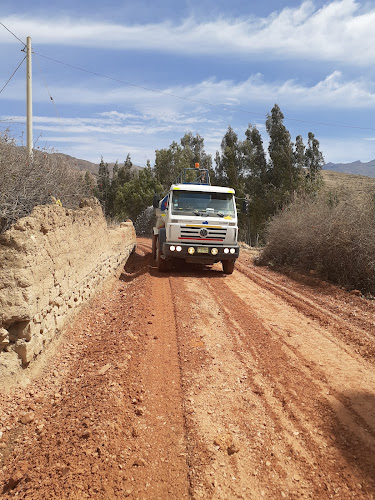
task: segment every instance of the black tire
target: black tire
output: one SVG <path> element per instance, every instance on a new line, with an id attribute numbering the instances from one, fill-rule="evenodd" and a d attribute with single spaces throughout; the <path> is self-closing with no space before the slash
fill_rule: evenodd
<path id="1" fill-rule="evenodd" d="M 158 239 L 157 235 L 152 234 L 152 256 L 153 260 L 156 260 L 156 253 L 157 239 Z"/>
<path id="2" fill-rule="evenodd" d="M 167 262 L 163 259 L 161 257 L 161 253 L 159 247 L 159 243 L 157 239 L 156 244 L 156 258 L 157 270 L 160 272 L 165 272 L 169 270 L 170 268 L 169 262 Z"/>
<path id="3" fill-rule="evenodd" d="M 224 260 L 226 261 L 222 261 L 223 272 L 226 274 L 232 274 L 234 270 L 235 265 L 235 261 L 233 260 Z"/>

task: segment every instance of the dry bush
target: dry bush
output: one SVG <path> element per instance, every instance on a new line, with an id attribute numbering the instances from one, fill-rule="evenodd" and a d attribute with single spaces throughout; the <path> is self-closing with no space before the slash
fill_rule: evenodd
<path id="1" fill-rule="evenodd" d="M 305 271 L 314 271 L 322 278 L 349 288 L 354 288 L 375 294 L 375 205 L 373 197 L 357 197 L 353 196 L 341 201 L 333 201 L 325 196 L 321 196 L 314 199 L 299 199 L 272 219 L 268 226 L 267 233 L 267 244 L 260 256 L 259 264 L 273 264 L 279 266 L 290 266 Z"/>
<path id="2" fill-rule="evenodd" d="M 26 148 L 17 146 L 12 138 L 5 133 L 0 133 L 0 233 L 7 229 L 20 218 L 29 214 L 36 205 L 50 204 L 53 197 L 60 200 L 63 206 L 70 208 L 78 207 L 80 199 L 91 194 L 90 189 L 84 178 L 84 174 L 73 170 L 61 159 L 47 153 L 35 151 L 33 163 L 29 164 Z"/>

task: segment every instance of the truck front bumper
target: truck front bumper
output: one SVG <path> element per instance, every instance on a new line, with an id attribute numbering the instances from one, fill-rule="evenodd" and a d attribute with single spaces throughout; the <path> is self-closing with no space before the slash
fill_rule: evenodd
<path id="1" fill-rule="evenodd" d="M 225 260 L 236 260 L 239 255 L 239 245 L 226 245 L 222 246 L 214 245 L 200 245 L 196 243 L 177 243 L 163 242 L 163 255 L 168 259 L 176 258 L 179 259 L 184 259 L 189 262 L 217 262 Z"/>

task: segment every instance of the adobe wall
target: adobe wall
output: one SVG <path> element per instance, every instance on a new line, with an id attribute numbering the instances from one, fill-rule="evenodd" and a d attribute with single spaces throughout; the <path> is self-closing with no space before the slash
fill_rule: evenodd
<path id="1" fill-rule="evenodd" d="M 0 364 L 16 352 L 25 366 L 40 353 L 43 349 L 60 331 L 75 309 L 92 296 L 96 289 L 106 278 L 122 269 L 135 245 L 135 232 L 132 222 L 123 223 L 117 228 L 108 228 L 100 206 L 95 200 L 86 200 L 84 207 L 73 211 L 56 205 L 39 206 L 35 208 L 30 216 L 21 219 L 9 230 L 0 236 Z"/>

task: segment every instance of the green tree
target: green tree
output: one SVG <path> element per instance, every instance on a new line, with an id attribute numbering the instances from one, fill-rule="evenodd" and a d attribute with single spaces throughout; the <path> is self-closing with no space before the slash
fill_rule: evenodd
<path id="1" fill-rule="evenodd" d="M 164 187 L 166 189 L 173 183 L 184 168 L 190 168 L 190 159 L 182 147 L 177 142 L 173 141 L 169 148 L 160 149 L 156 151 L 154 171 L 158 180 Z"/>
<path id="2" fill-rule="evenodd" d="M 279 208 L 290 199 L 293 193 L 299 186 L 301 180 L 298 169 L 296 165 L 290 134 L 283 122 L 284 116 L 276 103 L 267 118 L 266 123 L 266 128 L 270 138 L 268 150 L 270 159 L 269 164 L 269 180 L 273 187 L 274 191 L 273 197 L 275 205 L 275 208 Z"/>
<path id="3" fill-rule="evenodd" d="M 309 175 L 311 183 L 316 185 L 320 185 L 322 181 L 321 170 L 324 164 L 324 159 L 323 155 L 319 149 L 319 141 L 317 140 L 312 132 L 308 132 L 308 143 L 305 154 L 305 165 L 308 170 Z"/>
<path id="4" fill-rule="evenodd" d="M 133 162 L 132 164 L 130 153 L 128 153 L 123 165 L 118 169 L 118 185 L 120 186 L 130 181 L 132 177 L 133 173 L 132 170 Z"/>
<path id="5" fill-rule="evenodd" d="M 219 151 L 216 151 L 215 158 L 215 166 L 216 164 L 215 171 L 215 184 L 223 186 L 225 184 L 224 177 L 223 165 L 221 162 L 221 157 Z"/>
<path id="6" fill-rule="evenodd" d="M 217 171 L 216 173 L 218 181 L 221 185 L 225 185 L 234 188 L 239 196 L 243 192 L 241 156 L 240 146 L 237 135 L 229 125 L 229 127 L 222 140 L 221 147 L 221 155 L 216 154 L 215 160 L 217 167 Z"/>
<path id="7" fill-rule="evenodd" d="M 102 205 L 105 215 L 108 215 L 108 203 L 110 195 L 110 181 L 108 163 L 104 163 L 103 157 L 102 157 L 99 165 L 98 180 L 97 186 L 95 190 L 95 195 L 99 200 Z"/>
<path id="8" fill-rule="evenodd" d="M 190 168 L 194 168 L 196 163 L 199 163 L 201 169 L 212 169 L 212 159 L 210 155 L 205 153 L 204 146 L 204 139 L 197 133 L 194 137 L 191 132 L 187 132 L 181 140 L 181 144 L 184 152 L 189 160 L 189 164 Z"/>
<path id="9" fill-rule="evenodd" d="M 296 136 L 294 155 L 295 161 L 295 166 L 302 172 L 306 165 L 305 146 L 303 142 L 303 139 L 301 135 Z"/>
<path id="10" fill-rule="evenodd" d="M 149 167 L 146 167 L 134 175 L 130 181 L 118 187 L 115 200 L 115 212 L 116 218 L 123 220 L 130 218 L 134 223 L 140 213 L 152 204 L 153 196 L 155 192 L 161 192 L 164 188 L 158 181 Z"/>
<path id="11" fill-rule="evenodd" d="M 199 163 L 201 169 L 208 169 L 211 178 L 215 175 L 212 166 L 212 157 L 206 153 L 204 147 L 204 140 L 198 133 L 194 136 L 190 131 L 182 137 L 179 144 L 175 141 L 167 148 L 156 150 L 156 154 L 154 170 L 157 178 L 163 185 L 165 190 L 173 183 L 181 172 L 186 168 L 194 168 L 196 163 Z"/>
<path id="12" fill-rule="evenodd" d="M 113 167 L 113 172 L 112 179 L 116 179 L 116 178 L 118 175 L 119 168 L 118 161 L 117 159 Z"/>
<path id="13" fill-rule="evenodd" d="M 250 125 L 245 133 L 246 139 L 241 143 L 242 161 L 242 166 L 245 183 L 245 197 L 248 198 L 248 212 L 246 215 L 242 214 L 239 215 L 242 236 L 247 243 L 257 245 L 265 224 L 271 213 L 272 206 L 269 202 L 268 175 L 267 165 L 262 138 L 257 128 Z"/>

